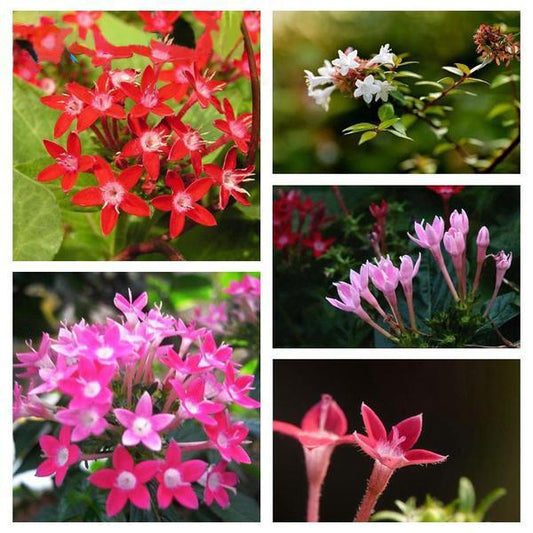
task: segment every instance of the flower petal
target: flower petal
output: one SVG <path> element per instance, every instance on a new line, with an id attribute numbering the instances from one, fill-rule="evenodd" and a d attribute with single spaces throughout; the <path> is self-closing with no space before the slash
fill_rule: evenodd
<path id="1" fill-rule="evenodd" d="M 414 449 L 409 451 L 404 454 L 405 459 L 408 461 L 408 464 L 421 464 L 436 463 L 441 462 L 446 460 L 448 456 L 444 456 L 427 450 L 421 449 Z"/>
<path id="2" fill-rule="evenodd" d="M 382 440 L 386 440 L 387 434 L 384 425 L 374 411 L 363 402 L 361 408 L 361 412 L 363 419 L 364 425 L 368 436 L 372 439 L 376 441 Z"/>
<path id="3" fill-rule="evenodd" d="M 404 437 L 404 440 L 401 444 L 401 448 L 405 451 L 410 450 L 419 438 L 422 430 L 422 414 L 408 418 L 402 421 L 395 426 L 400 437 Z"/>

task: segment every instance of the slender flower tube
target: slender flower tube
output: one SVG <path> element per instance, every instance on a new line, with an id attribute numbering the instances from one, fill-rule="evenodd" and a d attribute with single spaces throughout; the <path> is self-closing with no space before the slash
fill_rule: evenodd
<path id="1" fill-rule="evenodd" d="M 462 259 L 461 264 L 462 268 L 460 276 L 458 274 L 458 278 L 460 281 L 460 287 L 462 291 L 462 296 L 466 296 L 466 279 L 467 275 L 466 270 L 467 266 L 466 255 L 466 249 L 467 237 L 469 230 L 469 220 L 467 214 L 463 208 L 460 213 L 455 209 L 450 216 L 450 227 L 460 232 L 463 237 L 465 245 L 462 255 Z"/>
<path id="2" fill-rule="evenodd" d="M 329 303 L 340 310 L 353 313 L 371 326 L 391 341 L 396 342 L 399 340 L 376 323 L 372 319 L 361 306 L 361 298 L 358 290 L 350 284 L 343 282 L 333 283 L 336 287 L 341 300 L 326 297 L 326 299 Z"/>
<path id="3" fill-rule="evenodd" d="M 408 237 L 414 242 L 423 248 L 429 249 L 438 266 L 455 301 L 459 301 L 459 297 L 453 283 L 447 270 L 440 246 L 444 233 L 444 221 L 441 217 L 435 216 L 432 224 L 426 223 L 424 228 L 424 220 L 420 223 L 416 222 L 414 227 L 417 239 L 408 233 Z"/>
<path id="4" fill-rule="evenodd" d="M 478 288 L 480 280 L 482 269 L 487 256 L 486 254 L 490 241 L 490 236 L 488 228 L 486 226 L 482 226 L 479 231 L 476 240 L 477 248 L 476 271 L 472 290 L 472 294 L 475 294 Z"/>
<path id="5" fill-rule="evenodd" d="M 416 262 L 414 265 L 410 256 L 406 255 L 400 257 L 399 281 L 401 283 L 406 300 L 408 309 L 411 327 L 414 331 L 417 331 L 416 318 L 413 302 L 413 287 L 412 280 L 418 273 L 421 260 L 421 254 L 420 252 Z"/>
<path id="6" fill-rule="evenodd" d="M 403 322 L 399 311 L 397 299 L 395 292 L 399 282 L 399 269 L 395 267 L 389 257 L 388 255 L 386 258 L 381 258 L 377 265 L 377 266 L 367 263 L 369 270 L 370 279 L 375 287 L 383 293 L 389 304 L 399 327 L 403 329 Z"/>
<path id="7" fill-rule="evenodd" d="M 512 252 L 506 255 L 503 250 L 492 256 L 494 258 L 496 267 L 496 274 L 495 287 L 490 301 L 484 313 L 484 316 L 487 317 L 494 304 L 500 288 L 502 284 L 506 271 L 510 268 L 512 261 Z"/>
<path id="8" fill-rule="evenodd" d="M 464 234 L 452 226 L 444 235 L 443 241 L 446 251 L 450 254 L 458 280 L 459 289 L 459 293 L 462 298 L 466 295 L 466 263 L 465 256 L 466 246 Z"/>
<path id="9" fill-rule="evenodd" d="M 319 508 L 321 488 L 328 470 L 331 455 L 337 445 L 354 442 L 353 435 L 346 435 L 347 429 L 347 421 L 344 412 L 330 395 L 323 394 L 320 401 L 308 410 L 301 423 L 301 427 L 281 421 L 274 421 L 273 430 L 298 439 L 304 450 L 309 490 L 307 517 L 307 522 L 319 522 Z"/>
<path id="10" fill-rule="evenodd" d="M 359 293 L 361 298 L 371 305 L 384 319 L 387 315 L 377 300 L 368 287 L 369 277 L 369 264 L 363 264 L 360 269 L 359 273 L 358 273 L 350 269 L 350 283 Z"/>
<path id="11" fill-rule="evenodd" d="M 381 420 L 371 408 L 362 402 L 361 412 L 367 436 L 354 432 L 355 441 L 362 451 L 374 459 L 374 467 L 367 485 L 367 489 L 354 520 L 358 522 L 368 522 L 378 499 L 385 489 L 391 477 L 395 470 L 409 465 L 438 463 L 445 461 L 448 457 L 423 449 L 412 449 L 420 436 L 422 428 L 422 414 L 405 419 L 394 426 L 388 434 Z"/>

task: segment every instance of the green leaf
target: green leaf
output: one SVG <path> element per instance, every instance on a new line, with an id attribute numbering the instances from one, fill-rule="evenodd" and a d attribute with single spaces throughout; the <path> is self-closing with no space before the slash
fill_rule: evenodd
<path id="1" fill-rule="evenodd" d="M 58 251 L 63 239 L 63 230 L 60 211 L 54 196 L 46 187 L 15 169 L 13 179 L 13 259 L 17 261 L 30 261 L 37 260 L 44 261 L 53 259 Z"/>
<path id="2" fill-rule="evenodd" d="M 361 135 L 360 139 L 358 144 L 361 145 L 373 139 L 377 136 L 377 132 L 373 131 L 367 131 Z"/>
<path id="3" fill-rule="evenodd" d="M 484 516 L 490 508 L 495 502 L 501 498 L 506 495 L 507 491 L 503 488 L 497 488 L 492 491 L 484 497 L 483 497 L 476 510 L 476 515 L 479 521 L 483 520 Z"/>
<path id="4" fill-rule="evenodd" d="M 395 136 L 406 140 L 413 141 L 413 139 L 400 131 L 394 130 L 396 129 L 389 129 L 385 131 L 392 134 Z"/>
<path id="5" fill-rule="evenodd" d="M 422 76 L 416 73 L 409 71 L 400 71 L 396 73 L 396 77 L 399 78 L 409 78 L 422 79 Z"/>
<path id="6" fill-rule="evenodd" d="M 406 517 L 400 513 L 392 511 L 380 511 L 373 514 L 370 519 L 373 523 L 375 521 L 398 522 L 408 522 L 407 517 Z"/>
<path id="7" fill-rule="evenodd" d="M 237 41 L 241 36 L 240 25 L 242 18 L 242 12 L 238 11 L 224 11 L 221 19 L 219 22 L 220 31 L 215 34 L 213 41 L 213 51 L 219 56 L 223 58 L 231 51 Z M 239 51 L 236 51 L 235 56 L 240 55 Z"/>
<path id="8" fill-rule="evenodd" d="M 469 479 L 465 477 L 461 477 L 459 483 L 458 495 L 459 499 L 459 509 L 461 512 L 468 513 L 472 512 L 474 509 L 476 500 L 474 487 Z"/>
<path id="9" fill-rule="evenodd" d="M 361 123 L 355 124 L 349 127 L 344 129 L 343 132 L 347 134 L 363 132 L 364 131 L 376 129 L 377 125 L 370 123 L 362 122 L 364 123 Z"/>
<path id="10" fill-rule="evenodd" d="M 381 122 L 378 128 L 380 131 L 385 130 L 391 126 L 392 126 L 397 123 L 401 120 L 400 117 L 395 117 Z"/>
<path id="11" fill-rule="evenodd" d="M 500 115 L 501 115 L 509 111 L 514 111 L 514 105 L 511 103 L 506 102 L 502 102 L 497 104 L 491 109 L 487 115 L 488 120 L 489 119 L 493 119 Z"/>
<path id="12" fill-rule="evenodd" d="M 444 88 L 442 84 L 441 86 L 441 83 L 432 81 L 418 81 L 420 82 L 416 82 L 415 85 L 420 86 L 430 86 L 441 90 Z"/>
<path id="13" fill-rule="evenodd" d="M 464 76 L 464 72 L 458 68 L 450 66 L 444 66 L 441 68 L 453 74 L 457 75 L 461 77 Z"/>
<path id="14" fill-rule="evenodd" d="M 466 75 L 470 74 L 470 69 L 467 65 L 460 63 L 455 63 L 455 65 L 460 71 Z"/>
<path id="15" fill-rule="evenodd" d="M 510 74 L 512 75 L 504 74 L 498 74 L 494 79 L 490 85 L 492 89 L 502 86 L 511 82 L 519 82 L 521 77 L 517 74 Z"/>
<path id="16" fill-rule="evenodd" d="M 254 499 L 240 492 L 231 497 L 230 506 L 225 509 L 221 509 L 218 505 L 211 506 L 211 510 L 221 519 L 226 522 L 258 522 L 260 515 L 258 502 Z"/>
<path id="17" fill-rule="evenodd" d="M 395 113 L 393 105 L 390 103 L 386 103 L 382 105 L 381 105 L 378 110 L 378 116 L 380 120 L 382 122 L 390 119 L 394 117 Z"/>
<path id="18" fill-rule="evenodd" d="M 439 79 L 437 83 L 441 84 L 452 85 L 456 82 L 455 81 L 452 77 L 447 76 L 440 79 Z"/>
<path id="19" fill-rule="evenodd" d="M 433 155 L 437 156 L 449 151 L 453 150 L 455 148 L 453 144 L 448 142 L 444 142 L 439 144 L 435 147 L 433 151 Z"/>

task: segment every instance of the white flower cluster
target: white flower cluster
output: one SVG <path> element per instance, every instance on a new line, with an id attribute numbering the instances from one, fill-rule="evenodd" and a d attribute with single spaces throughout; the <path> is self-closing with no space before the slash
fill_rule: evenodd
<path id="1" fill-rule="evenodd" d="M 363 64 L 356 50 L 345 52 L 338 50 L 338 58 L 331 61 L 325 60 L 324 66 L 319 68 L 316 75 L 310 71 L 305 70 L 308 95 L 314 99 L 316 104 L 328 111 L 331 95 L 337 88 L 336 82 L 339 76 L 346 76 L 353 70 L 360 68 L 369 68 L 387 64 L 394 65 L 394 57 L 389 44 L 382 45 L 378 54 Z M 373 99 L 387 102 L 389 93 L 394 89 L 389 82 L 376 79 L 370 74 L 362 80 L 356 80 L 355 85 L 354 98 L 362 98 L 367 103 L 371 103 Z"/>

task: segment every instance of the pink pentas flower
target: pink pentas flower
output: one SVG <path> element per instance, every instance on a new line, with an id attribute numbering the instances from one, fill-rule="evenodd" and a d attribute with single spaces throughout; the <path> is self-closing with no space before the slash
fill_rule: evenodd
<path id="1" fill-rule="evenodd" d="M 41 448 L 45 455 L 45 460 L 37 468 L 35 475 L 39 477 L 48 477 L 55 473 L 55 483 L 59 488 L 63 482 L 69 467 L 75 464 L 80 460 L 81 454 L 79 447 L 71 443 L 71 428 L 67 426 L 62 426 L 60 430 L 58 438 L 48 435 L 44 435 L 39 438 L 39 443 Z"/>
<path id="2" fill-rule="evenodd" d="M 37 418 L 53 420 L 54 419 L 53 414 L 49 408 L 44 404 L 40 400 L 36 395 L 28 393 L 28 394 L 24 396 L 22 388 L 19 383 L 15 382 L 14 385 L 13 408 L 13 420 L 15 421 L 22 418 L 31 417 L 37 417 Z"/>
<path id="3" fill-rule="evenodd" d="M 69 93 L 73 95 L 85 104 L 85 105 L 77 117 L 77 131 L 81 132 L 92 126 L 97 119 L 109 117 L 117 119 L 126 119 L 126 114 L 124 108 L 116 102 L 112 86 L 110 83 L 108 74 L 104 73 L 98 78 L 93 91 L 75 82 L 71 82 L 67 84 L 67 89 Z"/>
<path id="4" fill-rule="evenodd" d="M 97 27 L 97 22 L 102 15 L 102 11 L 76 11 L 73 13 L 67 13 L 62 18 L 63 22 L 76 25 L 78 28 L 78 34 L 81 40 L 85 40 L 87 36 L 88 31 Z"/>
<path id="5" fill-rule="evenodd" d="M 211 329 L 216 333 L 224 333 L 224 326 L 228 320 L 228 316 L 226 310 L 226 302 L 222 302 L 219 304 L 211 303 L 205 311 L 199 307 L 194 310 L 194 319 L 200 324 Z"/>
<path id="6" fill-rule="evenodd" d="M 213 122 L 214 126 L 230 137 L 235 143 L 240 151 L 247 154 L 248 149 L 248 145 L 251 137 L 250 128 L 252 121 L 252 114 L 248 113 L 244 113 L 236 117 L 232 106 L 228 99 L 224 99 L 223 104 L 225 119 L 226 120 L 218 119 Z"/>
<path id="7" fill-rule="evenodd" d="M 76 193 L 71 199 L 74 204 L 87 207 L 102 205 L 101 218 L 101 230 L 106 237 L 115 227 L 121 211 L 137 216 L 147 216 L 151 214 L 148 204 L 142 199 L 130 192 L 139 180 L 143 171 L 143 167 L 138 165 L 129 167 L 121 171 L 119 175 L 115 175 L 109 164 L 98 156 L 94 156 L 96 161 L 93 169 L 99 185 L 86 188 Z"/>
<path id="8" fill-rule="evenodd" d="M 157 499 L 158 503 L 161 508 L 166 508 L 171 504 L 173 499 L 185 507 L 191 509 L 197 509 L 199 503 L 195 492 L 191 486 L 192 483 L 198 481 L 204 474 L 207 467 L 207 462 L 200 460 L 195 460 L 183 461 L 180 446 L 175 441 L 171 441 L 167 449 L 165 460 L 160 466 L 159 470 L 156 477 L 159 483 L 157 491 Z"/>
<path id="9" fill-rule="evenodd" d="M 420 223 L 416 222 L 414 227 L 415 227 L 416 238 L 408 233 L 408 237 L 422 248 L 431 249 L 440 248 L 440 244 L 443 238 L 444 232 L 444 220 L 440 216 L 435 216 L 432 224 L 428 223 L 424 224 L 424 220 Z"/>
<path id="10" fill-rule="evenodd" d="M 228 411 L 223 411 L 214 415 L 215 425 L 205 425 L 204 429 L 209 439 L 213 442 L 223 459 L 227 461 L 234 461 L 239 463 L 250 464 L 252 461 L 242 446 L 244 443 L 249 431 L 244 422 L 240 421 L 232 422 Z"/>
<path id="11" fill-rule="evenodd" d="M 69 408 L 61 410 L 56 413 L 56 420 L 62 424 L 73 427 L 72 438 L 73 442 L 78 442 L 84 440 L 92 435 L 97 436 L 101 435 L 108 427 L 108 423 L 105 417 L 110 408 L 110 404 L 94 404 L 87 407 L 79 408 L 73 408 L 69 406 Z"/>
<path id="12" fill-rule="evenodd" d="M 392 263 L 389 256 L 380 259 L 377 265 L 373 265 L 369 263 L 369 275 L 373 285 L 385 295 L 389 296 L 394 293 L 398 285 L 400 273 L 398 268 Z"/>
<path id="13" fill-rule="evenodd" d="M 230 505 L 230 500 L 228 492 L 236 493 L 236 486 L 238 482 L 238 476 L 233 472 L 227 471 L 228 461 L 221 461 L 215 465 L 210 465 L 205 473 L 199 481 L 204 487 L 204 500 L 207 505 L 212 505 L 214 501 L 222 508 L 226 508 Z"/>
<path id="14" fill-rule="evenodd" d="M 230 196 L 238 202 L 245 206 L 249 206 L 251 203 L 247 196 L 251 196 L 249 192 L 243 188 L 241 184 L 253 180 L 252 176 L 254 171 L 254 166 L 250 165 L 244 169 L 237 169 L 237 149 L 234 147 L 227 152 L 222 167 L 212 164 L 206 164 L 203 169 L 209 177 L 220 187 L 219 198 L 219 209 L 223 210 L 227 207 Z"/>
<path id="15" fill-rule="evenodd" d="M 92 360 L 88 358 L 82 357 L 79 361 L 77 367 L 77 375 L 58 381 L 58 387 L 60 391 L 73 397 L 68 407 L 76 409 L 79 408 L 86 408 L 94 404 L 103 404 L 107 406 L 111 404 L 112 398 L 112 394 L 109 385 L 115 374 L 115 367 L 107 364 L 103 364 L 96 360 Z"/>
<path id="16" fill-rule="evenodd" d="M 173 379 L 169 381 L 180 400 L 180 404 L 178 414 L 187 419 L 191 418 L 199 421 L 207 426 L 216 426 L 217 422 L 211 416 L 224 410 L 224 405 L 205 398 L 205 389 L 206 381 L 201 377 L 197 377 L 184 384 L 178 379 Z"/>
<path id="17" fill-rule="evenodd" d="M 224 292 L 230 295 L 235 296 L 242 296 L 247 295 L 260 296 L 260 279 L 257 277 L 248 275 L 244 275 L 240 281 L 232 280 L 227 288 L 224 289 Z"/>
<path id="18" fill-rule="evenodd" d="M 37 176 L 37 180 L 41 182 L 46 182 L 61 178 L 61 187 L 64 192 L 69 192 L 75 184 L 80 172 L 87 172 L 92 168 L 94 160 L 92 156 L 86 155 L 81 155 L 81 143 L 77 133 L 71 132 L 68 137 L 66 149 L 58 144 L 48 140 L 43 140 L 44 146 L 51 157 L 55 159 L 55 163 L 42 169 Z"/>
<path id="19" fill-rule="evenodd" d="M 456 210 L 453 211 L 450 216 L 450 227 L 462 233 L 465 238 L 469 231 L 469 220 L 467 214 L 463 208 L 460 213 Z"/>
<path id="20" fill-rule="evenodd" d="M 74 120 L 78 119 L 85 107 L 84 102 L 76 96 L 68 91 L 67 89 L 65 94 L 59 95 L 52 95 L 41 97 L 40 101 L 45 105 L 53 109 L 61 111 L 54 127 L 54 138 L 57 138 L 63 135 L 69 128 Z"/>
<path id="21" fill-rule="evenodd" d="M 82 345 L 80 353 L 86 357 L 93 359 L 102 364 L 115 365 L 120 358 L 128 359 L 132 351 L 132 344 L 122 337 L 120 326 L 115 323 L 110 323 L 103 332 L 95 331 L 94 329 L 86 328 L 81 331 L 78 337 Z"/>
<path id="22" fill-rule="evenodd" d="M 171 238 L 175 238 L 182 232 L 185 222 L 186 217 L 201 225 L 210 226 L 216 225 L 216 220 L 212 214 L 205 208 L 197 202 L 206 195 L 212 184 L 210 180 L 206 178 L 195 180 L 186 188 L 180 176 L 175 171 L 168 171 L 166 179 L 166 185 L 172 189 L 172 195 L 162 195 L 157 197 L 152 200 L 152 205 L 157 209 L 163 211 L 170 211 L 170 219 L 169 226 Z"/>
<path id="23" fill-rule="evenodd" d="M 159 33 L 164 36 L 173 32 L 173 25 L 180 15 L 182 11 L 138 11 L 138 15 L 144 21 L 143 31 L 150 32 Z"/>
<path id="24" fill-rule="evenodd" d="M 133 301 L 131 290 L 128 289 L 129 300 L 119 293 L 115 294 L 114 303 L 115 307 L 121 311 L 130 325 L 138 323 L 139 320 L 143 320 L 146 315 L 143 310 L 146 306 L 148 302 L 148 294 L 145 292 L 142 293 Z"/>
<path id="25" fill-rule="evenodd" d="M 129 453 L 124 447 L 119 445 L 114 450 L 112 460 L 113 468 L 107 468 L 99 470 L 90 475 L 88 479 L 92 484 L 101 489 L 110 490 L 106 503 L 106 511 L 108 516 L 113 516 L 119 513 L 129 501 L 138 508 L 148 510 L 150 506 L 150 494 L 145 484 L 156 476 L 160 466 L 160 462 L 156 460 L 149 460 L 135 464 L 133 459 Z"/>
<path id="26" fill-rule="evenodd" d="M 29 342 L 28 345 L 31 351 L 25 352 L 19 352 L 15 354 L 19 362 L 14 365 L 15 368 L 23 368 L 24 372 L 18 374 L 18 377 L 25 378 L 38 374 L 41 368 L 52 367 L 53 363 L 50 357 L 51 340 L 49 334 L 43 333 L 38 350 L 35 350 Z"/>
<path id="27" fill-rule="evenodd" d="M 350 272 L 350 283 L 359 294 L 360 298 L 364 299 L 368 303 L 375 309 L 376 309 L 381 316 L 385 318 L 386 314 L 375 297 L 369 289 L 369 281 L 370 263 L 361 265 L 359 273 L 351 269 Z"/>
<path id="28" fill-rule="evenodd" d="M 222 385 L 222 391 L 218 398 L 221 401 L 234 403 L 246 409 L 255 409 L 261 406 L 259 402 L 248 396 L 249 393 L 254 390 L 253 385 L 254 379 L 254 375 L 240 375 L 236 373 L 233 366 L 230 362 L 226 367 L 224 377 L 224 381 Z"/>
<path id="29" fill-rule="evenodd" d="M 422 429 L 422 414 L 415 416 L 406 419 L 395 425 L 388 434 L 381 420 L 372 409 L 363 403 L 361 409 L 363 421 L 367 435 L 363 435 L 357 432 L 353 434 L 356 443 L 362 450 L 382 465 L 392 470 L 406 466 L 417 464 L 423 464 L 438 463 L 444 461 L 448 457 L 423 449 L 413 449 L 420 436 Z"/>
<path id="30" fill-rule="evenodd" d="M 156 85 L 157 79 L 153 67 L 149 65 L 146 67 L 142 76 L 140 86 L 127 83 L 122 84 L 122 89 L 135 103 L 128 113 L 132 117 L 144 117 L 150 113 L 163 117 L 172 115 L 175 111 L 163 102 L 173 97 L 174 88 L 171 83 L 159 89 Z"/>
<path id="31" fill-rule="evenodd" d="M 462 256 L 466 248 L 466 244 L 464 234 L 458 229 L 452 226 L 444 235 L 443 240 L 444 247 L 449 254 L 454 258 Z"/>
<path id="32" fill-rule="evenodd" d="M 118 420 L 126 429 L 122 436 L 122 443 L 126 446 L 135 446 L 140 443 L 144 444 L 148 448 L 153 451 L 161 451 L 162 443 L 159 432 L 165 429 L 174 419 L 174 415 L 165 413 L 157 414 L 153 414 L 152 400 L 148 391 L 145 391 L 138 402 L 134 412 L 121 408 L 114 409 L 114 413 Z"/>

